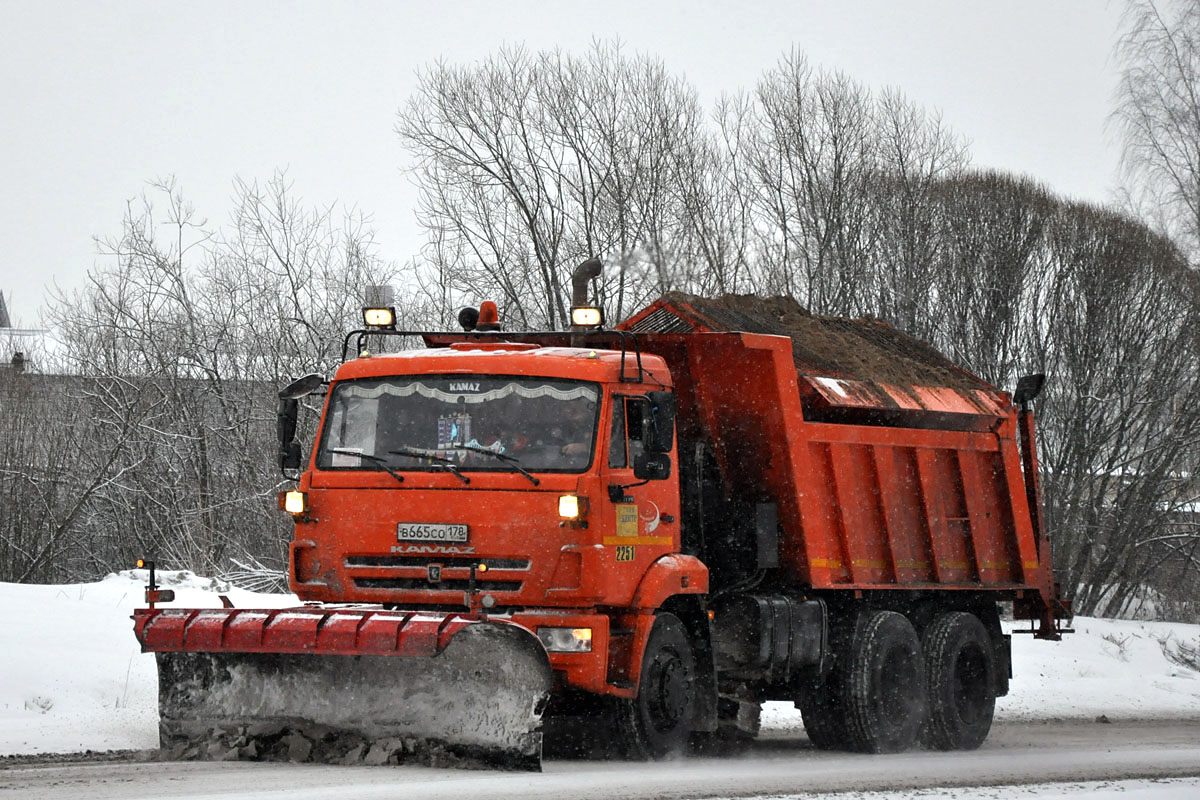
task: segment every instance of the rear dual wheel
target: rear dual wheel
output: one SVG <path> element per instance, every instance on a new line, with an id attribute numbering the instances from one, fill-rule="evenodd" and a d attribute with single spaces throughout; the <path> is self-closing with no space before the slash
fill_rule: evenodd
<path id="1" fill-rule="evenodd" d="M 871 611 L 859 616 L 854 632 L 842 684 L 846 734 L 850 748 L 859 752 L 892 753 L 909 749 L 916 743 L 926 712 L 925 665 L 920 641 L 910 621 L 903 614 L 887 611 Z"/>
<path id="2" fill-rule="evenodd" d="M 995 706 L 995 662 L 990 635 L 978 617 L 962 611 L 937 616 L 919 639 L 909 619 L 896 612 L 874 611 L 860 614 L 851 635 L 836 652 L 838 662 L 832 670 L 802 689 L 797 700 L 809 738 L 817 749 L 843 749 L 876 753 L 899 752 L 910 748 L 919 741 L 928 748 L 941 750 L 976 749 L 989 733 Z"/>
<path id="3" fill-rule="evenodd" d="M 995 701 L 995 660 L 990 636 L 978 617 L 964 612 L 954 612 L 939 616 L 926 629 L 923 637 L 929 710 L 922 736 L 924 744 L 933 750 L 977 749 L 988 736 L 994 713 Z"/>
<path id="4" fill-rule="evenodd" d="M 834 648 L 835 663 L 832 669 L 801 688 L 796 700 L 810 740 L 817 749 L 885 753 L 904 751 L 915 745 L 925 713 L 924 666 L 921 643 L 912 625 L 904 615 L 888 611 L 865 611 L 857 616 L 853 629 L 845 631 Z"/>

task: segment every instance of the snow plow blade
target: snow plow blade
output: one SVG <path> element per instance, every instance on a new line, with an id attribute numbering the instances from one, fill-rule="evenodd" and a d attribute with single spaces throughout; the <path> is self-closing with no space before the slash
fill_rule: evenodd
<path id="1" fill-rule="evenodd" d="M 512 623 L 475 620 L 458 615 L 430 615 L 360 609 L 294 609 L 278 611 L 156 609 L 155 618 L 135 621 L 144 650 L 156 652 L 159 669 L 160 735 L 164 749 L 190 747 L 195 756 L 261 758 L 270 747 L 291 760 L 394 762 L 410 754 L 442 754 L 512 769 L 541 769 L 541 716 L 551 689 L 551 672 L 544 648 L 531 632 Z"/>

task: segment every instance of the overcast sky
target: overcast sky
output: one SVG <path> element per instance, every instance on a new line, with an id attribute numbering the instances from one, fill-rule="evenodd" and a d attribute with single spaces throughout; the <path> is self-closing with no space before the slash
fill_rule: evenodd
<path id="1" fill-rule="evenodd" d="M 970 140 L 974 164 L 1034 176 L 1062 195 L 1100 202 L 1110 200 L 1116 176 L 1118 148 L 1104 130 L 1115 83 L 1112 45 L 1123 4 L 1104 0 L 844 0 L 523 2 L 519 0 L 392 2 L 72 2 L 0 0 L 0 284 L 15 325 L 35 326 L 48 287 L 78 288 L 98 259 L 93 237 L 118 234 L 126 202 L 144 191 L 147 180 L 174 175 L 201 217 L 216 225 L 228 218 L 233 178 L 264 179 L 284 168 L 307 205 L 351 204 L 372 215 L 382 257 L 402 262 L 417 254 L 422 241 L 414 219 L 415 193 L 405 172 L 406 158 L 393 131 L 396 111 L 416 86 L 416 70 L 436 60 L 481 61 L 505 43 L 583 52 L 594 38 L 621 38 L 629 52 L 654 54 L 695 85 L 706 108 L 722 93 L 752 87 L 759 75 L 795 45 L 817 66 L 842 71 L 869 87 L 896 86 L 921 105 L 940 110 L 949 126 Z"/>

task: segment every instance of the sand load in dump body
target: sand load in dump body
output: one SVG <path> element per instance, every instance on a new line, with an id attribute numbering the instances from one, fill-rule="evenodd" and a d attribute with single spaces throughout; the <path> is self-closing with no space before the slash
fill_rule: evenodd
<path id="1" fill-rule="evenodd" d="M 817 590 L 980 589 L 1010 592 L 1022 616 L 1039 621 L 1038 636 L 1058 639 L 1057 619 L 1069 613 L 1057 596 L 1050 567 L 1050 546 L 1042 524 L 1031 414 L 1015 407 L 1009 395 L 954 364 L 933 348 L 879 321 L 821 317 L 808 313 L 793 299 L 733 295 L 712 299 L 670 293 L 619 326 L 640 336 L 646 349 L 665 357 L 675 377 L 682 439 L 711 443 L 727 495 L 768 500 L 777 506 L 780 530 L 779 567 L 794 582 Z"/>

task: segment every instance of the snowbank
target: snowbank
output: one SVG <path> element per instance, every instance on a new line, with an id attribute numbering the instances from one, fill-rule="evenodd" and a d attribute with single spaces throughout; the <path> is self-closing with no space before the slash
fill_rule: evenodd
<path id="1" fill-rule="evenodd" d="M 0 583 L 0 603 L 7 615 L 0 643 L 0 754 L 23 754 L 157 748 L 157 677 L 153 656 L 141 653 L 132 631 L 131 610 L 143 605 L 146 571 L 131 570 L 96 583 L 65 585 L 23 585 Z M 280 607 L 297 603 L 294 595 L 254 594 L 185 572 L 158 571 L 159 583 L 176 591 L 177 604 L 199 607 L 221 606 L 220 593 L 227 594 L 235 605 Z"/>
<path id="2" fill-rule="evenodd" d="M 139 652 L 129 616 L 142 602 L 146 573 L 131 570 L 96 583 L 59 586 L 0 584 L 0 602 L 8 612 L 0 655 L 0 755 L 157 747 L 156 674 L 153 657 Z M 1014 676 L 1010 695 L 998 701 L 998 720 L 1093 719 L 1105 714 L 1111 720 L 1171 717 L 1200 718 L 1200 673 L 1169 661 L 1160 642 L 1166 640 L 1200 645 L 1200 625 L 1120 621 L 1079 618 L 1075 634 L 1055 643 L 1034 640 L 1029 636 L 1013 636 Z M 217 607 L 224 592 L 239 607 L 284 607 L 298 602 L 293 595 L 251 593 L 186 573 L 158 572 L 161 583 L 177 590 L 176 606 Z M 799 713 L 788 703 L 770 703 L 764 711 L 764 729 L 779 736 L 802 731 Z"/>

